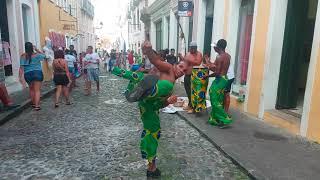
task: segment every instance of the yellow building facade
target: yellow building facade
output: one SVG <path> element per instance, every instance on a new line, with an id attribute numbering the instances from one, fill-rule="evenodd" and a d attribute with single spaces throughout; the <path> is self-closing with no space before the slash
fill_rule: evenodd
<path id="1" fill-rule="evenodd" d="M 76 1 L 66 1 L 69 3 L 63 3 L 62 1 L 52 0 L 40 0 L 39 5 L 40 37 L 41 47 L 44 47 L 46 38 L 50 39 L 54 48 L 60 48 L 58 47 L 66 48 L 70 45 L 75 43 L 76 38 L 77 34 L 77 27 L 78 27 L 76 15 L 77 11 L 76 6 Z M 45 63 L 43 64 L 44 80 L 47 81 L 52 81 L 52 72 L 49 64 Z"/>
<path id="2" fill-rule="evenodd" d="M 228 41 L 227 51 L 232 55 L 232 63 L 235 68 L 236 80 L 232 92 L 232 106 L 237 109 L 252 115 L 270 124 L 286 129 L 291 132 L 308 138 L 309 140 L 320 142 L 320 68 L 320 13 L 318 10 L 320 6 L 318 0 L 308 0 L 304 1 L 294 0 L 216 0 L 215 5 L 223 9 L 223 11 L 215 12 L 214 18 L 216 22 L 223 22 L 220 24 L 215 24 L 222 30 L 216 29 L 213 33 L 213 40 L 223 37 Z M 241 101 L 242 95 L 244 95 L 243 101 Z"/>

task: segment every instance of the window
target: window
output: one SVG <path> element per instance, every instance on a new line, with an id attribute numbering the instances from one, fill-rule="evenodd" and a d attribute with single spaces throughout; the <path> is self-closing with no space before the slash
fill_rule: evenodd
<path id="1" fill-rule="evenodd" d="M 162 49 L 162 44 L 163 40 L 162 33 L 162 21 L 160 21 L 156 23 L 156 49 L 157 51 Z"/>
<path id="2" fill-rule="evenodd" d="M 135 27 L 136 21 L 136 17 L 134 13 L 133 18 L 133 26 L 134 32 L 136 29 L 136 25 Z"/>
<path id="3" fill-rule="evenodd" d="M 167 40 L 168 40 L 167 43 L 168 43 L 167 47 L 169 48 L 170 46 L 170 42 L 169 44 L 170 40 L 170 17 L 167 17 L 167 25 L 168 23 L 167 31 L 168 29 L 167 35 L 168 33 Z"/>
<path id="4" fill-rule="evenodd" d="M 141 31 L 140 20 L 140 12 L 138 8 L 137 11 L 137 23 L 135 24 L 138 24 L 138 30 Z"/>
<path id="5" fill-rule="evenodd" d="M 238 39 L 237 48 L 235 62 L 235 84 L 233 87 L 233 93 L 238 94 L 242 86 L 246 86 L 247 82 L 247 78 L 249 59 L 251 42 L 252 30 L 253 20 L 254 4 L 254 0 L 242 0 L 239 15 Z"/>
<path id="6" fill-rule="evenodd" d="M 27 17 L 29 17 L 30 9 L 30 7 L 24 4 L 23 3 L 22 7 L 23 27 L 24 34 L 24 38 L 25 42 L 29 42 L 30 40 L 29 34 L 30 32 L 29 26 L 30 22 L 28 21 L 31 20 Z"/>

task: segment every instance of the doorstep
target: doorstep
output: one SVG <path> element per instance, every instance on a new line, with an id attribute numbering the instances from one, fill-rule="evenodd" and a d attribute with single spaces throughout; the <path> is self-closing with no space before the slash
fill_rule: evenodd
<path id="1" fill-rule="evenodd" d="M 242 112 L 232 108 L 230 112 L 234 122 L 228 129 L 219 129 L 208 124 L 208 115 L 198 116 L 184 112 L 178 112 L 178 115 L 185 120 L 218 149 L 226 155 L 231 161 L 239 166 L 247 174 L 253 179 L 288 179 L 292 180 L 309 179 L 320 179 L 320 166 L 318 166 L 320 161 L 320 145 L 309 141 L 304 138 L 292 134 L 280 128 L 272 126 L 267 123 Z"/>
<path id="2" fill-rule="evenodd" d="M 278 110 L 269 110 L 264 113 L 264 117 L 263 118 L 265 122 L 275 126 L 278 127 L 282 128 L 290 132 L 290 133 L 297 134 L 297 135 L 300 134 L 300 127 L 301 119 L 295 116 L 285 112 Z"/>

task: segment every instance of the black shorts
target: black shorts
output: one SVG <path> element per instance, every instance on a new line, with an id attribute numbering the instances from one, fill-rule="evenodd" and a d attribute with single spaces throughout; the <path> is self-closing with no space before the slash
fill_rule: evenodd
<path id="1" fill-rule="evenodd" d="M 230 93 L 232 85 L 234 81 L 234 77 L 233 79 L 229 79 L 228 81 L 225 89 L 225 93 Z"/>
<path id="2" fill-rule="evenodd" d="M 69 80 L 66 74 L 55 74 L 53 80 L 55 84 L 55 85 L 59 85 L 66 86 L 69 84 Z"/>

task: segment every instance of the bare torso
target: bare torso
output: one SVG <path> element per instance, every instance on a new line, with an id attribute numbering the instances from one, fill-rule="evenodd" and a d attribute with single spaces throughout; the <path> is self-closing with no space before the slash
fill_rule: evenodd
<path id="1" fill-rule="evenodd" d="M 202 55 L 198 50 L 196 54 L 187 53 L 185 57 L 184 56 L 184 61 L 188 64 L 187 68 L 186 75 L 191 75 L 193 67 L 193 66 L 197 66 L 201 65 Z"/>
<path id="2" fill-rule="evenodd" d="M 222 76 L 227 75 L 228 70 L 230 63 L 231 56 L 227 53 L 223 53 L 219 55 L 218 54 L 216 61 L 214 63 L 215 67 L 215 71 L 214 71 L 217 77 L 218 76 Z"/>

